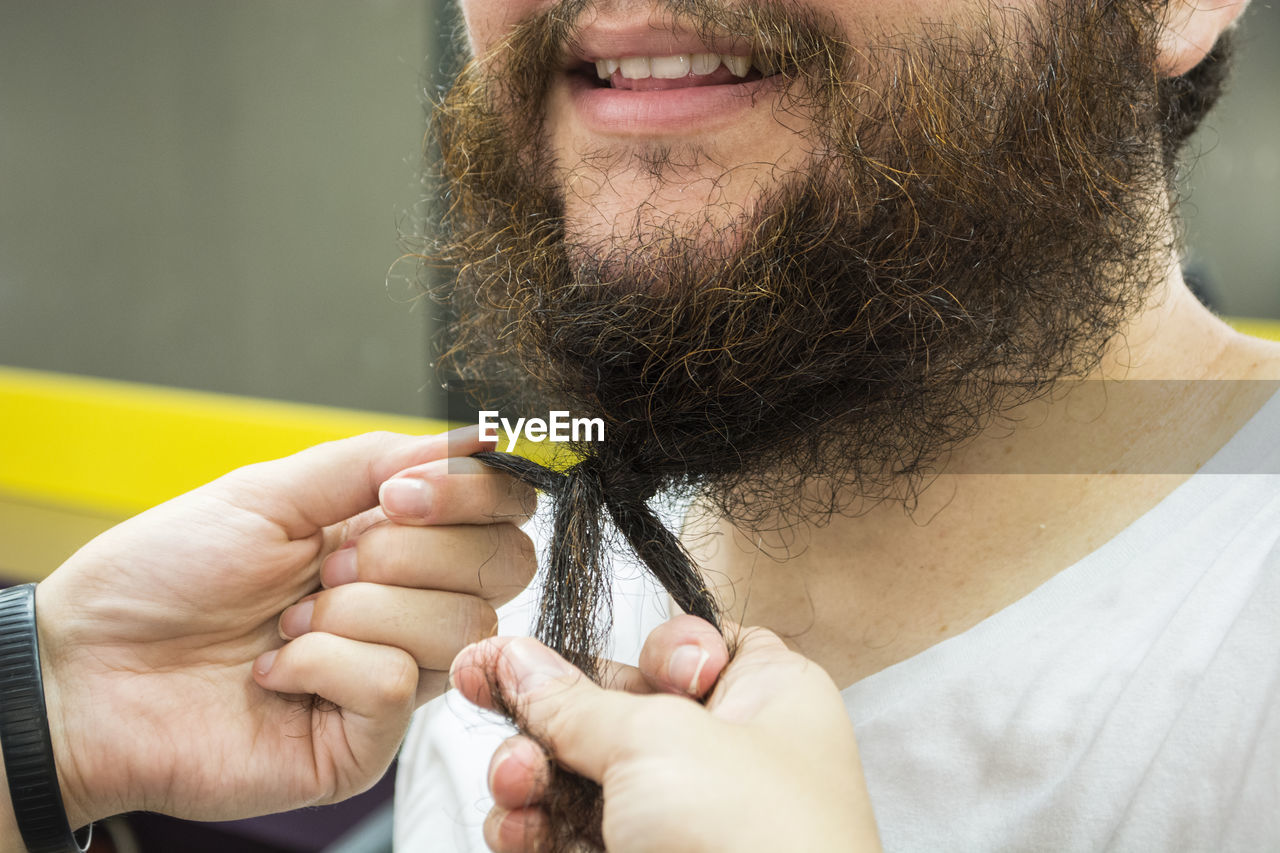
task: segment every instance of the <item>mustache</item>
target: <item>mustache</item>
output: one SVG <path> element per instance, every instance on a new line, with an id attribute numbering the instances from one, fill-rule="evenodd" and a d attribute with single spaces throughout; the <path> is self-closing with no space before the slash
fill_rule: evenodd
<path id="1" fill-rule="evenodd" d="M 655 29 L 670 29 L 693 34 L 712 52 L 715 44 L 731 43 L 761 58 L 773 72 L 788 78 L 835 79 L 850 45 L 834 14 L 800 3 L 783 3 L 776 0 L 753 0 L 735 5 L 715 0 L 659 0 L 651 5 L 650 22 Z M 624 5 L 616 0 L 563 0 L 519 22 L 493 50 L 477 59 L 492 76 L 502 78 L 520 103 L 536 102 L 538 92 L 556 72 L 568 70 L 583 60 L 582 37 L 595 20 L 612 15 Z"/>

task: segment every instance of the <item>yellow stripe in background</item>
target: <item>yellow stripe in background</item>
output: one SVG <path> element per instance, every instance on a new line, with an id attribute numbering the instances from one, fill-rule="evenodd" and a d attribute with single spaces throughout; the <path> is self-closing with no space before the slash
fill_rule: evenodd
<path id="1" fill-rule="evenodd" d="M 0 366 L 0 492 L 20 500 L 123 517 L 184 492 L 242 465 L 286 455 L 320 442 L 378 429 L 418 434 L 444 431 L 448 426 L 441 421 L 184 390 Z"/>
<path id="2" fill-rule="evenodd" d="M 1276 320 L 1232 317 L 1223 317 L 1222 319 L 1238 331 L 1255 337 L 1280 341 L 1280 321 Z"/>

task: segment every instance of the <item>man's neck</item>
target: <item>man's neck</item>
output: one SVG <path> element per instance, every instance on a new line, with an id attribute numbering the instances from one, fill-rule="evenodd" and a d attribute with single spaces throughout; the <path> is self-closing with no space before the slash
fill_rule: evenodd
<path id="1" fill-rule="evenodd" d="M 1278 387 L 1271 382 L 1218 382 L 1222 379 L 1280 379 L 1280 347 L 1240 336 L 1204 309 L 1186 288 L 1176 268 L 1087 380 L 1020 409 L 954 454 L 941 474 L 926 485 L 913 512 L 887 501 L 855 517 L 836 516 L 828 523 L 765 536 L 746 535 L 721 519 L 693 516 L 684 536 L 733 619 L 772 628 L 825 667 L 842 687 L 960 633 L 1015 601 L 1106 542 L 1163 499 L 1226 443 Z"/>

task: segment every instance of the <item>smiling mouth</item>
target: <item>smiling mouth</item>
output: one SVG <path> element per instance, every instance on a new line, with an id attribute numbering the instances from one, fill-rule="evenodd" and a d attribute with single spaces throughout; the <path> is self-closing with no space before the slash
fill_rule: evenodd
<path id="1" fill-rule="evenodd" d="M 663 56 L 632 56 L 584 61 L 570 72 L 588 80 L 592 88 L 631 91 L 660 91 L 700 87 L 734 85 L 759 81 L 776 75 L 778 71 L 767 61 L 750 56 L 708 53 L 694 53 Z"/>

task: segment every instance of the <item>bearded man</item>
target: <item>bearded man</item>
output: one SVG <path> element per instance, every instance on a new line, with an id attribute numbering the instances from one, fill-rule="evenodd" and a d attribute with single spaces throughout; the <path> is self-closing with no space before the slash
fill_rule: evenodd
<path id="1" fill-rule="evenodd" d="M 457 269 L 448 295 L 458 315 L 448 362 L 462 378 L 515 388 L 520 404 L 604 418 L 606 441 L 587 447 L 566 491 L 626 528 L 627 508 L 648 500 L 677 532 L 699 572 L 689 602 L 706 595 L 735 623 L 767 626 L 842 688 L 886 850 L 1260 849 L 1280 843 L 1277 802 L 1280 556 L 1279 349 L 1236 334 L 1200 306 L 1180 277 L 1175 180 L 1180 149 L 1216 96 L 1241 0 L 988 0 L 897 2 L 677 0 L 463 1 L 472 60 L 437 110 L 436 127 L 446 208 L 426 257 Z M 602 541 L 607 579 L 552 576 L 504 610 L 501 633 L 553 635 L 584 669 L 597 652 L 634 661 L 648 632 L 686 602 L 663 576 L 664 593 L 604 531 L 584 536 L 558 509 L 554 550 L 578 549 L 587 575 Z M 504 734 L 449 697 L 423 709 L 402 753 L 397 849 L 484 849 L 485 763 Z M 611 644 L 591 646 L 604 597 L 613 601 Z M 639 552 L 654 537 L 620 530 Z"/>

